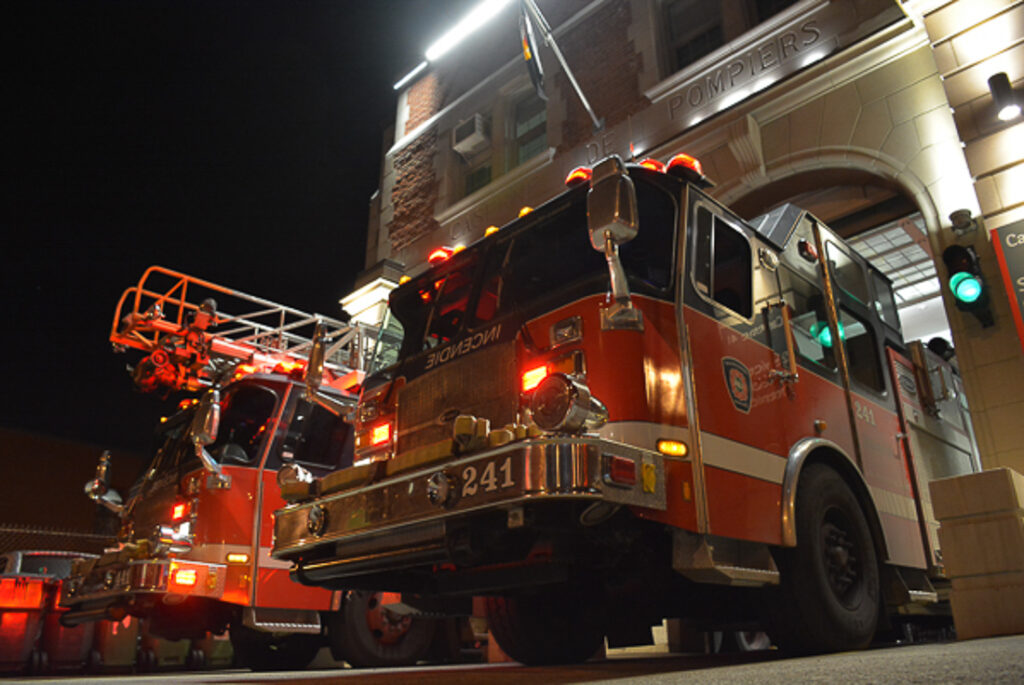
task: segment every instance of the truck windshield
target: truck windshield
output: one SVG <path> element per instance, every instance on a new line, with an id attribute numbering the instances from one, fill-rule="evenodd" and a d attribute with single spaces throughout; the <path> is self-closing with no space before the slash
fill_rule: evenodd
<path id="1" fill-rule="evenodd" d="M 261 385 L 242 384 L 229 389 L 221 401 L 221 419 L 216 442 L 206 448 L 219 463 L 253 464 L 259 455 L 259 448 L 277 403 L 277 394 Z M 191 408 L 176 415 L 161 426 L 158 436 L 160 445 L 150 468 L 145 475 L 144 480 L 152 480 L 168 473 L 199 468 L 200 464 L 188 429 L 195 411 Z"/>
<path id="2" fill-rule="evenodd" d="M 392 292 L 386 328 L 387 344 L 380 342 L 373 361 L 376 371 L 405 358 L 445 344 L 488 326 L 489 322 L 513 313 L 525 318 L 586 295 L 604 292 L 608 289 L 608 268 L 604 255 L 591 247 L 587 225 L 586 192 L 571 192 L 529 217 L 504 229 L 492 239 L 478 243 Z M 678 211 L 675 196 L 641 176 L 635 180 L 638 201 L 639 229 L 637 237 L 619 249 L 633 292 L 668 298 L 671 291 Z"/>
<path id="3" fill-rule="evenodd" d="M 245 464 L 254 464 L 258 460 L 260 447 L 272 423 L 272 415 L 277 403 L 277 394 L 263 385 L 239 385 L 227 391 L 221 403 L 221 420 L 216 441 L 207 449 L 219 463 L 231 462 Z"/>

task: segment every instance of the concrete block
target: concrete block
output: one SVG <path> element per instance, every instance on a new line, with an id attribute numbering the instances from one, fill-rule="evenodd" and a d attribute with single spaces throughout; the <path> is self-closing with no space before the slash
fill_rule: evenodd
<path id="1" fill-rule="evenodd" d="M 929 485 L 936 518 L 940 521 L 961 517 L 1014 512 L 1024 507 L 1024 476 L 1017 472 L 1006 468 L 1002 468 L 932 481 Z"/>
<path id="2" fill-rule="evenodd" d="M 958 640 L 992 636 L 1024 633 L 1024 572 L 977 576 L 953 580 L 950 598 Z"/>

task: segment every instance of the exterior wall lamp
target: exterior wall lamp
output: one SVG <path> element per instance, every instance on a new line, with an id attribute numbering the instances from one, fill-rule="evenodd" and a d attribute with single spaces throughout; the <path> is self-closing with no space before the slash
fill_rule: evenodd
<path id="1" fill-rule="evenodd" d="M 1005 72 L 1000 72 L 988 78 L 988 85 L 997 109 L 997 116 L 1002 121 L 1009 121 L 1021 116 L 1020 99 L 1014 90 Z"/>

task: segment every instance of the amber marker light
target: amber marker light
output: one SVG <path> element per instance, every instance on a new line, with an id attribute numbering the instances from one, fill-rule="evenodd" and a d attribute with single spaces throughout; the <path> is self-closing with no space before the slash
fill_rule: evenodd
<path id="1" fill-rule="evenodd" d="M 246 553 L 228 553 L 226 559 L 228 563 L 241 564 L 248 563 L 249 559 L 249 555 Z"/>
<path id="2" fill-rule="evenodd" d="M 522 378 L 522 392 L 528 392 L 537 387 L 544 378 L 548 375 L 549 371 L 548 366 L 544 366 L 536 367 L 523 373 Z"/>
<path id="3" fill-rule="evenodd" d="M 666 165 L 658 160 L 651 158 L 647 158 L 638 163 L 639 165 L 648 169 L 664 173 L 666 169 Z"/>
<path id="4" fill-rule="evenodd" d="M 688 453 L 688 447 L 684 442 L 673 440 L 661 439 L 657 441 L 657 450 L 661 453 L 667 456 L 678 457 L 685 457 Z"/>
<path id="5" fill-rule="evenodd" d="M 687 169 L 693 171 L 702 176 L 704 175 L 701 163 L 698 159 L 685 153 L 680 153 L 672 158 L 667 164 L 666 168 L 669 172 L 675 169 Z"/>
<path id="6" fill-rule="evenodd" d="M 518 216 L 521 217 L 525 216 L 533 211 L 533 208 L 529 206 L 523 206 L 519 211 L 519 212 Z"/>
<path id="7" fill-rule="evenodd" d="M 484 237 L 489 236 L 499 231 L 499 227 L 495 225 L 491 225 L 486 228 L 484 232 Z"/>

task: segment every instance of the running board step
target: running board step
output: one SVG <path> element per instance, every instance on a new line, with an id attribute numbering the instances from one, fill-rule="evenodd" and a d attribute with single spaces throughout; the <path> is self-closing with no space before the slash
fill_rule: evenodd
<path id="1" fill-rule="evenodd" d="M 747 586 L 777 585 L 779 581 L 779 573 L 767 545 L 697 534 L 675 529 L 673 537 L 673 569 L 693 581 L 728 585 Z"/>

